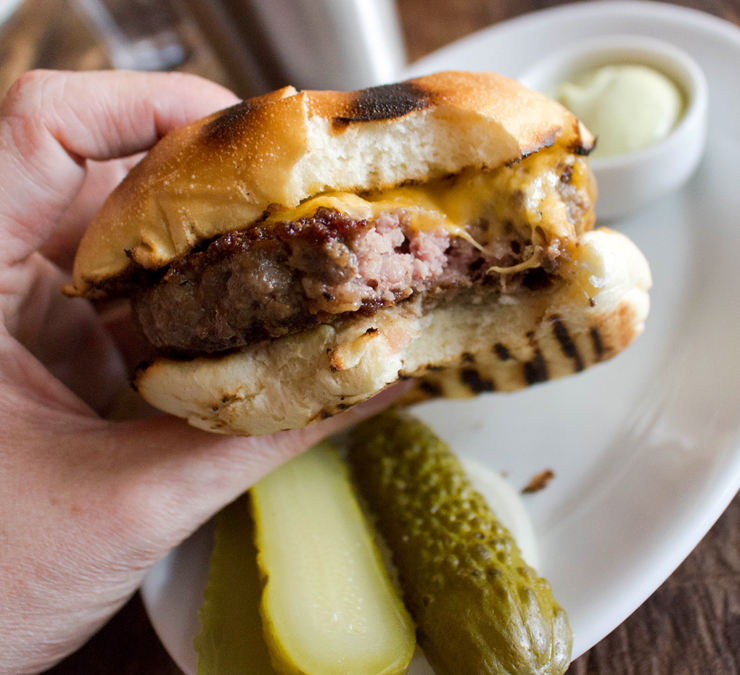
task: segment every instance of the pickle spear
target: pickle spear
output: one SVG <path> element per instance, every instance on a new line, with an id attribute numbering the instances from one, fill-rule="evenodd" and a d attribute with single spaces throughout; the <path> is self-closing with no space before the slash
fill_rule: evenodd
<path id="1" fill-rule="evenodd" d="M 549 584 L 525 563 L 515 542 L 468 481 L 457 459 L 445 444 L 422 422 L 388 411 L 364 422 L 354 430 L 349 459 L 357 482 L 377 519 L 377 526 L 389 546 L 398 569 L 406 605 L 416 623 L 419 643 L 437 675 L 551 675 L 564 673 L 570 662 L 572 635 L 565 611 L 555 602 Z"/>
<path id="2" fill-rule="evenodd" d="M 202 628 L 194 643 L 198 656 L 197 675 L 275 675 L 264 639 L 259 611 L 261 587 L 257 566 L 254 542 L 254 528 L 249 511 L 248 496 L 243 496 L 217 514 L 214 549 L 211 555 L 208 581 L 199 615 Z"/>
<path id="3" fill-rule="evenodd" d="M 360 509 L 345 466 L 336 449 L 324 441 L 262 479 L 251 491 L 252 508 L 255 522 L 258 563 L 264 586 L 260 608 L 265 638 L 275 670 L 282 675 L 391 675 L 405 673 L 413 654 L 415 643 L 413 623 L 392 585 L 373 540 L 373 534 Z"/>

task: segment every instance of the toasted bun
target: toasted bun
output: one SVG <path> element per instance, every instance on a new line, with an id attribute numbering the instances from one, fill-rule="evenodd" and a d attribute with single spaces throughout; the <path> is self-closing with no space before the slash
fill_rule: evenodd
<path id="1" fill-rule="evenodd" d="M 199 243 L 234 230 L 247 228 L 273 203 L 293 208 L 306 198 L 326 190 L 359 191 L 382 189 L 410 181 L 426 181 L 470 167 L 494 168 L 556 143 L 580 152 L 591 148 L 594 139 L 564 107 L 506 78 L 492 73 L 446 73 L 350 93 L 306 91 L 298 92 L 290 87 L 240 104 L 168 134 L 127 177 L 106 202 L 80 244 L 69 293 L 91 297 L 104 296 L 109 282 L 139 268 L 158 269 L 184 254 Z"/>
<path id="2" fill-rule="evenodd" d="M 520 297 L 502 296 L 477 304 L 444 305 L 422 316 L 411 302 L 379 310 L 374 316 L 357 318 L 256 345 L 244 351 L 216 358 L 203 357 L 188 361 L 161 359 L 137 373 L 135 383 L 142 396 L 158 408 L 184 418 L 197 427 L 226 434 L 255 435 L 301 427 L 341 411 L 372 396 L 399 379 L 409 376 L 420 377 L 410 401 L 441 395 L 456 397 L 473 395 L 483 391 L 510 391 L 579 371 L 620 352 L 641 332 L 649 307 L 650 272 L 646 260 L 630 240 L 617 232 L 601 229 L 582 235 L 576 258 L 569 264 L 566 277 L 555 282 L 550 288 Z"/>

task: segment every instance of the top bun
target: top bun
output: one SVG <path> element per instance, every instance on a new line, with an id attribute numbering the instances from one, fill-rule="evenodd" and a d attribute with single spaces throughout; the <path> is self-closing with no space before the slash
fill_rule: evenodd
<path id="1" fill-rule="evenodd" d="M 557 143 L 575 152 L 588 152 L 594 139 L 567 109 L 509 79 L 493 73 L 448 72 L 354 92 L 298 91 L 290 87 L 240 103 L 168 134 L 139 163 L 107 200 L 82 240 L 74 266 L 72 294 L 96 297 L 105 296 L 110 282 L 127 276 L 138 268 L 157 269 L 186 254 L 194 246 L 231 231 L 244 229 L 256 221 L 271 203 L 294 209 L 302 200 L 327 190 L 354 192 L 383 189 L 407 182 L 423 182 L 470 167 L 492 169 Z"/>

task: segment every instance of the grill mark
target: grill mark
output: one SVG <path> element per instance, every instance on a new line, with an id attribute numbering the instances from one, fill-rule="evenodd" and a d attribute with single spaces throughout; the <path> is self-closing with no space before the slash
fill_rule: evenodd
<path id="1" fill-rule="evenodd" d="M 530 331 L 527 336 L 535 352 L 534 357 L 529 361 L 524 363 L 524 377 L 529 385 L 547 381 L 549 377 L 547 365 L 536 342 L 534 332 Z"/>
<path id="2" fill-rule="evenodd" d="M 547 381 L 549 378 L 547 366 L 540 352 L 538 351 L 532 360 L 524 363 L 524 375 L 528 385 L 532 385 L 538 383 Z"/>
<path id="3" fill-rule="evenodd" d="M 584 364 L 580 354 L 566 327 L 558 315 L 552 315 L 551 320 L 554 335 L 558 341 L 565 356 L 573 360 L 576 373 L 584 370 Z"/>
<path id="4" fill-rule="evenodd" d="M 423 380 L 419 382 L 419 389 L 432 397 L 441 397 L 443 393 L 441 387 L 438 383 L 427 380 Z"/>
<path id="5" fill-rule="evenodd" d="M 482 378 L 477 370 L 472 368 L 465 368 L 460 371 L 460 377 L 463 384 L 469 387 L 472 392 L 478 394 L 484 392 L 490 392 L 495 391 L 495 386 L 493 380 Z"/>
<path id="6" fill-rule="evenodd" d="M 584 145 L 583 141 L 579 137 L 572 147 L 572 152 L 576 155 L 583 156 L 587 156 L 594 151 L 597 145 L 598 139 L 594 139 L 593 144 L 589 146 Z"/>
<path id="7" fill-rule="evenodd" d="M 220 115 L 201 128 L 199 132 L 199 136 L 203 143 L 210 145 L 226 145 L 239 138 L 243 131 L 243 124 L 253 111 L 260 107 L 259 102 L 253 101 L 243 101 L 228 108 Z"/>
<path id="8" fill-rule="evenodd" d="M 500 343 L 496 343 L 493 348 L 494 351 L 498 357 L 501 361 L 505 361 L 510 360 L 511 356 L 508 349 L 504 345 Z"/>
<path id="9" fill-rule="evenodd" d="M 596 327 L 592 327 L 590 331 L 590 335 L 593 343 L 595 355 L 595 360 L 598 362 L 602 360 L 604 353 L 604 349 L 600 334 Z"/>
<path id="10" fill-rule="evenodd" d="M 431 105 L 429 93 L 414 83 L 403 82 L 393 84 L 374 87 L 357 92 L 356 98 L 351 102 L 346 114 L 334 117 L 331 122 L 335 128 L 342 129 L 355 122 L 369 122 L 396 118 L 404 116 L 414 111 L 425 109 Z"/>
<path id="11" fill-rule="evenodd" d="M 463 362 L 470 363 L 475 363 L 475 358 L 473 354 L 469 352 L 464 352 L 461 357 Z"/>

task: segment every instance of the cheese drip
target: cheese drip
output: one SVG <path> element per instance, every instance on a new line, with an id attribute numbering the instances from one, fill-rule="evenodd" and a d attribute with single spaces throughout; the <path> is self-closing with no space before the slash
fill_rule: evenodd
<path id="1" fill-rule="evenodd" d="M 418 185 L 405 185 L 387 190 L 359 195 L 347 192 L 328 192 L 308 199 L 294 209 L 273 212 L 265 222 L 287 222 L 313 216 L 319 208 L 335 209 L 356 220 L 373 220 L 384 213 L 402 212 L 409 226 L 417 231 L 442 229 L 452 236 L 464 239 L 484 253 L 488 253 L 487 246 L 497 238 L 506 236 L 516 230 L 526 241 L 548 245 L 557 240 L 565 243 L 574 242 L 579 234 L 592 226 L 593 214 L 591 177 L 585 159 L 556 148 L 549 148 L 526 158 L 517 164 L 490 171 L 467 169 L 459 174 Z M 530 259 L 510 267 L 490 267 L 488 272 L 513 273 L 538 266 L 537 256 L 534 252 Z M 474 228 L 477 239 L 471 235 Z"/>

